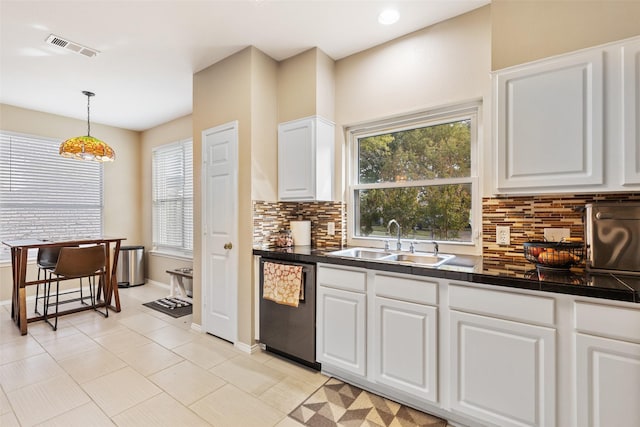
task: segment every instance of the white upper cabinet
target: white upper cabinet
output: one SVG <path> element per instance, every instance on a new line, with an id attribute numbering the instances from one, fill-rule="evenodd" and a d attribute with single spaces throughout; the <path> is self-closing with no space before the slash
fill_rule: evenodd
<path id="1" fill-rule="evenodd" d="M 495 128 L 497 136 L 498 176 L 498 191 L 505 191 L 589 185 L 603 183 L 602 153 L 603 149 L 603 53 L 590 51 L 516 67 L 497 73 L 494 87 L 497 110 Z"/>
<path id="2" fill-rule="evenodd" d="M 315 116 L 279 124 L 278 129 L 278 187 L 279 199 L 283 201 L 312 201 L 316 200 L 327 201 L 332 200 L 334 168 L 334 124 L 320 117 Z"/>
<path id="3" fill-rule="evenodd" d="M 624 144 L 624 150 L 620 159 L 620 164 L 624 164 L 624 185 L 636 184 L 640 184 L 640 40 L 635 40 L 637 41 L 626 44 L 622 47 L 623 52 L 622 56 L 623 66 L 623 89 L 622 96 Z"/>
<path id="4" fill-rule="evenodd" d="M 639 74 L 638 63 L 640 39 L 636 38 L 583 50 L 496 71 L 493 80 L 494 108 L 493 123 L 495 171 L 495 188 L 497 194 L 534 194 L 576 192 L 628 191 L 640 189 L 640 154 L 638 125 Z"/>

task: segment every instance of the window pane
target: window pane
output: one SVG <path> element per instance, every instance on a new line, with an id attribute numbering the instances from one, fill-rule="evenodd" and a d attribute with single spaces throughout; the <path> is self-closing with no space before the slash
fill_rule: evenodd
<path id="1" fill-rule="evenodd" d="M 359 172 L 359 183 L 373 183 L 407 181 L 430 179 L 460 177 L 469 177 L 471 173 L 471 136 L 470 127 L 472 122 L 468 119 L 457 121 L 361 138 L 358 140 Z"/>
<path id="2" fill-rule="evenodd" d="M 355 231 L 355 236 L 381 237 L 388 237 L 387 230 L 387 223 L 394 218 L 401 226 L 403 238 L 412 238 L 418 240 L 430 240 L 471 242 L 471 213 L 472 205 L 471 184 L 453 184 L 449 185 L 372 189 L 355 191 L 356 211 L 359 221 Z M 393 237 L 396 233 L 395 226 L 392 230 Z"/>
<path id="3" fill-rule="evenodd" d="M 0 132 L 0 240 L 35 238 L 60 239 L 87 236 L 94 236 L 102 234 L 103 167 L 100 163 L 63 158 L 58 153 L 60 141 L 47 138 L 4 132 Z M 4 260 L 9 259 L 9 251 L 6 246 L 0 244 L 0 259 Z"/>
<path id="4" fill-rule="evenodd" d="M 187 252 L 193 251 L 193 167 L 192 140 L 157 147 L 153 153 L 153 242 L 155 247 Z"/>

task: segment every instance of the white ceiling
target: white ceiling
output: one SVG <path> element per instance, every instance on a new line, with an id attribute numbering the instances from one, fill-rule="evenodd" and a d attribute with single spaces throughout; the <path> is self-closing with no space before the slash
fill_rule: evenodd
<path id="1" fill-rule="evenodd" d="M 86 97 L 80 92 L 87 90 L 97 93 L 91 101 L 91 121 L 132 130 L 145 130 L 192 112 L 192 74 L 252 44 L 276 60 L 282 60 L 316 46 L 336 60 L 488 4 L 490 0 L 407 0 L 385 1 L 354 0 L 348 1 L 310 0 L 150 1 L 142 0 L 116 1 L 112 0 L 56 1 L 0 0 L 0 103 L 86 120 Z M 101 52 L 92 59 L 44 43 L 51 33 Z M 377 21 L 378 13 L 388 6 L 397 7 L 401 20 L 390 26 L 382 26 Z"/>

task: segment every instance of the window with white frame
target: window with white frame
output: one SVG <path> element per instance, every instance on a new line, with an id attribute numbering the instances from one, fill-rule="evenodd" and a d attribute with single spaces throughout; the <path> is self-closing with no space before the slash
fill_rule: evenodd
<path id="1" fill-rule="evenodd" d="M 103 227 L 103 165 L 97 162 L 81 161 L 65 158 L 59 155 L 60 140 L 1 131 L 0 136 L 0 241 L 29 238 L 56 239 L 101 235 Z M 10 260 L 10 253 L 6 246 L 0 244 L 0 260 Z"/>
<path id="2" fill-rule="evenodd" d="M 153 246 L 156 251 L 171 254 L 191 256 L 193 249 L 193 155 L 192 140 L 187 140 L 161 146 L 153 150 L 152 170 L 153 201 Z"/>
<path id="3" fill-rule="evenodd" d="M 394 218 L 401 226 L 401 238 L 406 239 L 435 241 L 456 244 L 476 245 L 475 228 L 481 226 L 473 221 L 473 212 L 479 212 L 480 203 L 477 174 L 477 119 L 479 104 L 473 103 L 385 120 L 349 128 L 350 157 L 348 179 L 348 214 L 350 226 L 349 240 L 368 239 L 394 239 L 396 234 L 395 224 L 389 232 L 388 224 Z"/>

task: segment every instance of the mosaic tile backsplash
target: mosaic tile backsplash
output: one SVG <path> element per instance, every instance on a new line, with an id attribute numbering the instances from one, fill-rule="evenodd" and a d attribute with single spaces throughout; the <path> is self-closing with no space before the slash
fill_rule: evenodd
<path id="1" fill-rule="evenodd" d="M 487 198 L 483 198 L 483 255 L 485 259 L 485 269 L 488 263 L 495 263 L 498 269 L 503 262 L 511 265 L 522 266 L 522 270 L 530 269 L 532 265 L 523 257 L 523 243 L 529 241 L 542 241 L 544 237 L 544 228 L 570 228 L 571 237 L 584 239 L 583 209 L 586 204 L 601 202 L 640 202 L 640 193 L 625 193 L 619 194 L 560 195 Z M 507 246 L 496 245 L 496 226 L 510 226 L 511 245 Z"/>
<path id="2" fill-rule="evenodd" d="M 523 253 L 523 242 L 540 241 L 544 238 L 544 228 L 570 228 L 571 237 L 584 239 L 583 208 L 587 203 L 608 202 L 640 202 L 640 193 L 617 193 L 613 194 L 554 195 L 484 198 L 482 203 L 483 217 L 482 231 L 483 239 L 483 254 L 486 269 L 494 264 L 497 271 L 505 264 L 525 271 L 532 268 L 532 264 L 525 259 Z M 346 205 L 341 202 L 275 202 L 253 201 L 253 234 L 254 246 L 274 246 L 279 230 L 289 228 L 289 220 L 311 220 L 311 243 L 313 247 L 338 247 L 346 245 Z M 509 246 L 496 245 L 496 226 L 510 226 L 511 243 Z M 327 235 L 327 222 L 335 222 L 335 236 Z"/>
<path id="3" fill-rule="evenodd" d="M 278 233 L 282 229 L 289 229 L 289 220 L 311 220 L 311 245 L 318 248 L 327 247 L 340 247 L 346 244 L 346 228 L 345 205 L 341 202 L 275 202 L 253 201 L 253 237 L 254 245 L 261 246 L 274 246 Z M 327 235 L 327 222 L 335 222 L 335 236 Z"/>

